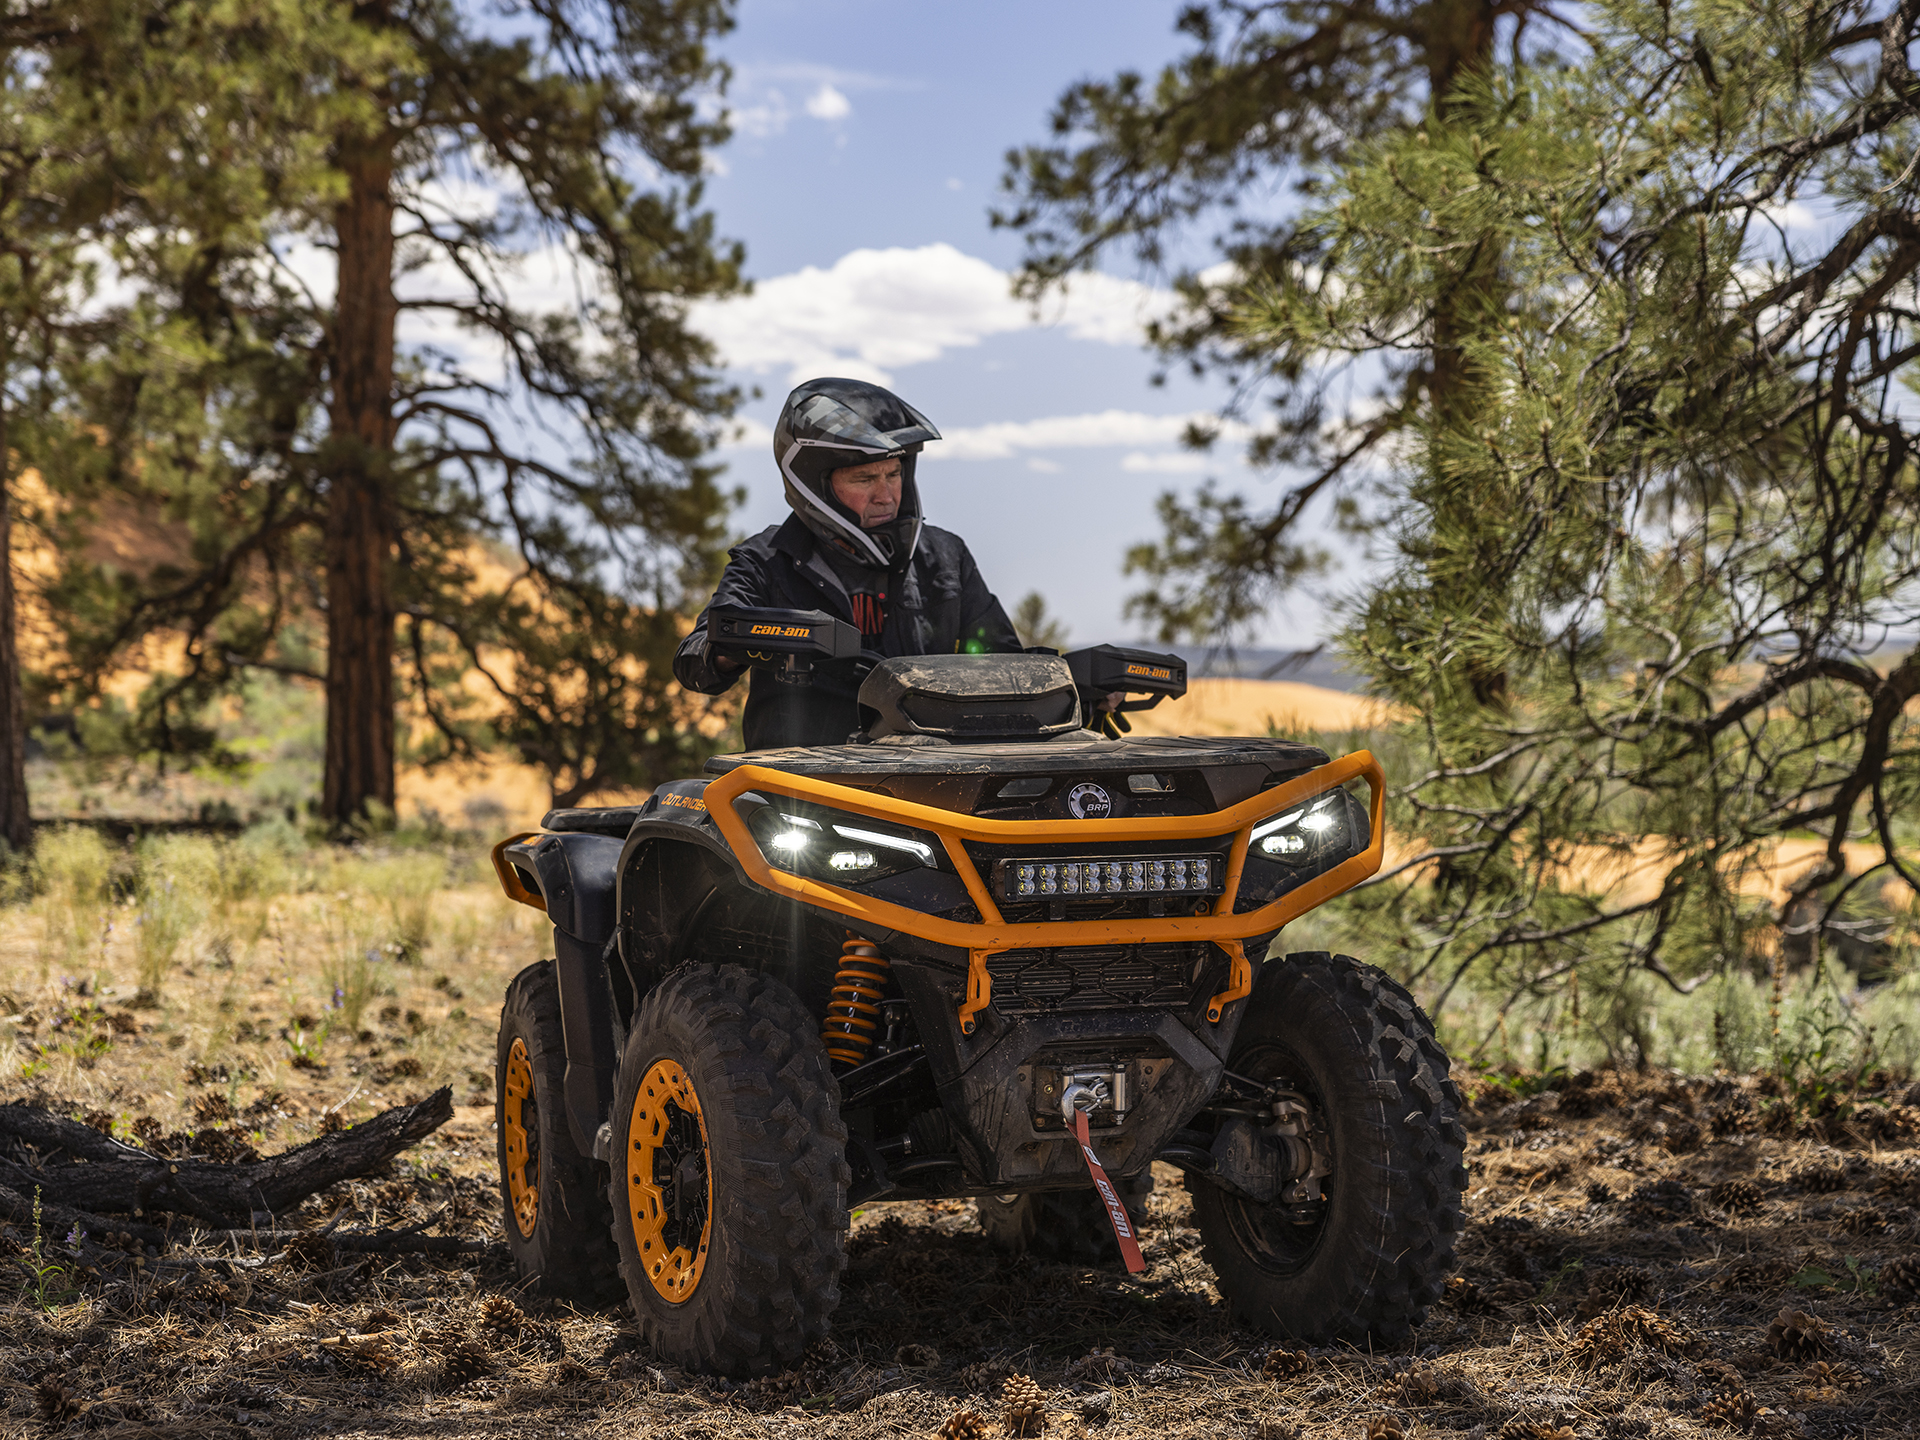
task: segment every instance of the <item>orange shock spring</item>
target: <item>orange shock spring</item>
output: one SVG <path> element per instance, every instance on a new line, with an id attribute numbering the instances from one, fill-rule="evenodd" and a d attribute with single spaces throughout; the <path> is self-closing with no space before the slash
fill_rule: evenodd
<path id="1" fill-rule="evenodd" d="M 820 1034 L 831 1060 L 857 1066 L 864 1061 L 874 1044 L 879 1026 L 880 1001 L 890 979 L 890 963 L 871 942 L 851 934 L 843 944 L 842 955 Z"/>

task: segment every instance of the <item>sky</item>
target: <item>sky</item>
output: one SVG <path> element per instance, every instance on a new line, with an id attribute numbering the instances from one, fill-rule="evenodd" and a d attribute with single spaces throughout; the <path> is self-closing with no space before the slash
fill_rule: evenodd
<path id="1" fill-rule="evenodd" d="M 1278 481 L 1247 471 L 1230 443 L 1200 457 L 1177 444 L 1187 417 L 1217 411 L 1224 388 L 1178 375 L 1153 387 L 1154 358 L 1140 344 L 1141 323 L 1169 303 L 1165 275 L 1143 273 L 1122 253 L 1035 313 L 1007 292 L 1021 254 L 1019 237 L 988 224 L 1007 149 L 1044 138 L 1050 106 L 1071 81 L 1137 67 L 1150 73 L 1181 52 L 1173 0 L 978 0 L 966 6 L 853 0 L 742 0 L 737 30 L 719 46 L 735 71 L 728 97 L 736 137 L 717 154 L 707 196 L 722 234 L 745 242 L 753 295 L 699 308 L 694 324 L 718 343 L 733 380 L 760 393 L 743 408 L 739 439 L 721 455 L 748 496 L 734 520 L 744 534 L 781 521 L 787 513 L 770 450 L 771 427 L 787 390 L 804 379 L 837 374 L 883 382 L 930 417 L 946 438 L 927 447 L 918 470 L 927 519 L 966 538 L 988 582 L 1008 607 L 1038 589 L 1081 645 L 1141 636 L 1142 624 L 1123 617 L 1125 597 L 1141 583 L 1121 572 L 1126 548 L 1159 533 L 1153 502 L 1168 487 L 1190 492 L 1206 479 L 1273 497 Z M 1303 595 L 1276 612 L 1248 643 L 1289 647 L 1313 641 L 1328 623 L 1319 603 Z"/>

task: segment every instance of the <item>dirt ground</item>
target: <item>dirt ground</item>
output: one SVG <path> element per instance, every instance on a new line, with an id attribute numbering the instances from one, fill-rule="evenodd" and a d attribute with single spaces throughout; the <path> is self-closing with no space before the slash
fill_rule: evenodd
<path id="1" fill-rule="evenodd" d="M 128 1254 L 107 1236 L 68 1237 L 0 1227 L 0 1434 L 218 1437 L 303 1435 L 817 1437 L 934 1436 L 962 1409 L 982 1416 L 981 1437 L 1008 1434 L 1000 1398 L 1009 1377 L 1033 1378 L 1049 1436 L 1470 1437 L 1479 1440 L 1610 1440 L 1705 1435 L 1920 1436 L 1920 1089 L 1885 1075 L 1850 1121 L 1807 1122 L 1752 1079 L 1588 1075 L 1556 1093 L 1467 1078 L 1472 1185 L 1458 1278 L 1403 1354 L 1295 1349 L 1236 1325 L 1221 1303 L 1177 1171 L 1159 1166 L 1144 1274 L 1003 1256 L 988 1250 L 967 1202 L 871 1204 L 855 1217 L 834 1342 L 790 1374 L 740 1385 L 689 1375 L 654 1361 L 619 1310 L 582 1310 L 523 1290 L 497 1245 L 473 1258 L 354 1259 L 315 1245 L 268 1258 L 200 1245 L 184 1226 L 165 1253 Z M 251 1144 L 268 1153 L 448 1082 L 460 1103 L 453 1122 L 382 1175 L 343 1184 L 305 1204 L 294 1225 L 430 1222 L 429 1233 L 498 1240 L 490 1084 L 494 1014 L 507 977 L 541 953 L 537 931 L 476 889 L 437 902 L 467 915 L 460 952 L 395 960 L 357 1031 L 311 1041 L 330 1003 L 296 956 L 303 931 L 285 915 L 239 960 L 184 965 L 154 1008 L 134 1009 L 126 968 L 109 945 L 85 976 L 31 974 L 29 920 L 0 920 L 9 1043 L 0 1101 L 32 1099 L 159 1145 Z"/>

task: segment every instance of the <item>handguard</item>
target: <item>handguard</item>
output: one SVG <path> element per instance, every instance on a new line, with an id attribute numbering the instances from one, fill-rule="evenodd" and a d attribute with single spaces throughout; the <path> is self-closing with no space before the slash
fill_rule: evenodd
<path id="1" fill-rule="evenodd" d="M 723 605 L 710 606 L 706 620 L 709 651 L 744 664 L 772 667 L 778 680 L 799 685 L 811 684 L 813 664 L 820 660 L 857 659 L 862 653 L 862 635 L 856 627 L 818 610 L 802 610 Z"/>
<path id="2" fill-rule="evenodd" d="M 1165 698 L 1178 698 L 1186 694 L 1186 664 L 1179 656 L 1105 644 L 1070 652 L 1064 656 L 1082 700 L 1082 712 L 1089 726 L 1113 738 L 1131 729 L 1123 714 L 1152 708 Z M 1147 696 L 1141 700 L 1125 700 L 1111 710 L 1103 708 L 1107 696 L 1118 693 Z"/>

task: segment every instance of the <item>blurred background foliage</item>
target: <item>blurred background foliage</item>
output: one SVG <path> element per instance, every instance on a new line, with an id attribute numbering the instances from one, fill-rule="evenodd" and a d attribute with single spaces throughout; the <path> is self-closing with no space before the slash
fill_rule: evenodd
<path id="1" fill-rule="evenodd" d="M 1341 647 L 1403 722 L 1376 740 L 1395 784 L 1392 876 L 1310 923 L 1405 977 L 1474 1053 L 1542 1067 L 1598 1051 L 1633 1062 L 1743 1063 L 1755 1048 L 1829 1053 L 1804 1035 L 1836 1026 L 1854 1049 L 1908 1045 L 1920 873 L 1920 412 L 1913 403 L 1920 241 L 1920 87 L 1908 64 L 1919 7 L 1897 0 L 1823 4 L 1374 5 L 1234 2 L 1185 9 L 1191 53 L 1159 75 L 1083 82 L 1061 98 L 1051 140 L 1009 156 L 1002 220 L 1029 242 L 1024 285 L 1038 296 L 1117 246 L 1154 258 L 1211 250 L 1181 278 L 1188 309 L 1153 335 L 1167 361 L 1231 375 L 1254 451 L 1285 483 L 1278 499 L 1214 493 L 1164 501 L 1165 537 L 1134 552 L 1135 611 L 1170 640 L 1228 636 L 1325 570 L 1328 533 L 1381 561 L 1348 590 Z M 1863 981 L 1879 986 L 1876 1019 L 1841 1003 Z"/>

